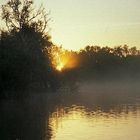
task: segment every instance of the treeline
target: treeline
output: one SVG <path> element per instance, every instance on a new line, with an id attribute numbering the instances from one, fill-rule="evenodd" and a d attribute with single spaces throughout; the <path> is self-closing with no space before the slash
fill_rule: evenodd
<path id="1" fill-rule="evenodd" d="M 113 48 L 108 47 L 92 46 L 87 46 L 83 49 L 82 49 L 78 52 L 69 52 L 70 54 L 74 56 L 73 59 L 77 59 L 77 66 L 73 67 L 73 69 L 64 69 L 64 73 L 68 74 L 71 77 L 76 78 L 77 81 L 89 80 L 89 79 L 94 80 L 120 80 L 138 80 L 139 82 L 140 74 L 140 50 L 139 50 L 135 47 L 130 48 L 126 45 L 122 46 L 118 46 Z"/>

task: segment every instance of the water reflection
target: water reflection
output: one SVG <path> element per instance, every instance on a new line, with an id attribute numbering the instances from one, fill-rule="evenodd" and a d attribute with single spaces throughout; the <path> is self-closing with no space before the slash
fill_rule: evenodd
<path id="1" fill-rule="evenodd" d="M 63 104 L 55 109 L 55 111 L 51 114 L 49 119 L 49 123 L 51 127 L 53 135 L 52 140 L 93 140 L 91 139 L 98 140 L 138 140 L 140 136 L 139 132 L 140 128 L 140 104 L 138 95 L 127 94 L 123 95 L 114 95 L 112 96 L 107 94 L 95 95 L 87 95 L 87 92 L 86 95 L 84 95 L 81 95 L 78 99 L 74 105 L 63 102 Z M 85 98 L 85 96 L 89 99 Z"/>
<path id="2" fill-rule="evenodd" d="M 140 94 L 138 93 L 134 94 L 130 93 L 123 93 L 77 93 L 73 95 L 58 98 L 54 95 L 50 96 L 42 95 L 37 95 L 33 97 L 22 100 L 5 100 L 0 102 L 0 113 L 1 111 L 0 120 L 0 139 L 5 140 L 94 140 L 138 140 L 140 136 L 139 132 L 140 128 Z"/>
<path id="3" fill-rule="evenodd" d="M 53 114 L 50 118 L 50 123 L 52 124 L 52 128 L 54 135 L 53 140 L 72 140 L 70 139 L 77 140 L 82 140 L 80 139 L 87 140 L 93 140 L 91 139 L 98 140 L 130 140 L 134 139 L 133 140 L 137 139 L 138 140 L 140 135 L 139 136 L 140 123 L 139 118 L 140 112 L 138 111 L 135 115 L 131 110 L 126 114 L 122 112 L 119 116 L 115 116 L 117 115 L 112 113 L 105 113 L 101 111 L 92 112 L 91 114 L 87 113 L 83 107 L 75 107 L 73 106 L 68 109 L 67 107 L 66 110 L 70 110 L 65 114 L 63 111 L 63 115 L 57 116 L 56 114 L 58 113 L 53 113 Z"/>
<path id="4" fill-rule="evenodd" d="M 20 100 L 4 100 L 0 102 L 0 113 L 1 111 L 0 120 L 0 139 L 3 140 L 41 140 L 50 139 L 51 137 L 51 130 L 49 127 L 49 125 L 46 125 L 46 124 L 48 120 L 49 113 L 47 109 L 48 103 L 47 105 L 46 99 L 44 100 L 42 96 L 40 99 L 40 96 L 35 96 L 37 97 Z M 46 131 L 47 129 L 47 133 Z"/>

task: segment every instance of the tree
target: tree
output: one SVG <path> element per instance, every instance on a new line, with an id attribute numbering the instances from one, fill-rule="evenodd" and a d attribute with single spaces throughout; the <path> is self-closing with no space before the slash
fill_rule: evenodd
<path id="1" fill-rule="evenodd" d="M 23 45 L 27 45 L 26 41 L 28 41 L 25 39 L 29 37 L 27 36 L 26 38 L 26 32 L 33 32 L 38 33 L 41 37 L 40 41 L 41 43 L 44 42 L 43 44 L 40 44 L 45 47 L 46 46 L 44 45 L 49 46 L 51 45 L 50 40 L 50 36 L 47 34 L 46 33 L 48 21 L 50 20 L 48 17 L 48 13 L 46 13 L 44 8 L 41 5 L 39 9 L 35 11 L 35 10 L 33 7 L 33 0 L 10 0 L 4 5 L 2 5 L 2 11 L 1 16 L 2 14 L 2 19 L 4 22 L 8 32 L 13 34 L 16 32 L 18 32 L 22 41 L 25 44 Z M 44 40 L 41 40 L 42 39 Z"/>
<path id="2" fill-rule="evenodd" d="M 4 5 L 2 5 L 2 18 L 5 22 L 6 26 L 9 31 L 14 30 L 20 30 L 25 26 L 30 27 L 34 27 L 36 31 L 40 32 L 44 32 L 47 26 L 48 20 L 49 22 L 48 15 L 45 11 L 45 9 L 41 7 L 35 12 L 34 8 L 33 7 L 33 0 L 10 0 Z"/>
<path id="3" fill-rule="evenodd" d="M 52 79 L 51 66 L 49 58 L 48 53 L 45 48 L 48 48 L 52 46 L 51 38 L 47 32 L 48 26 L 48 15 L 45 11 L 45 9 L 41 7 L 36 11 L 33 7 L 33 0 L 10 0 L 4 5 L 2 5 L 2 20 L 5 24 L 5 29 L 1 30 L 0 43 L 0 57 L 2 57 L 0 65 L 1 70 L 0 77 L 4 77 L 0 81 L 4 90 L 7 89 L 11 90 L 11 88 L 14 90 L 21 89 L 19 90 L 26 89 L 40 89 L 38 88 L 44 89 L 48 89 L 48 87 L 51 87 Z"/>

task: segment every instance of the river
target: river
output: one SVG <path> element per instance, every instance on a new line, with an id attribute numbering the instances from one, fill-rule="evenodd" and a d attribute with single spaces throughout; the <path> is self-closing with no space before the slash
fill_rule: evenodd
<path id="1" fill-rule="evenodd" d="M 37 95 L 25 99 L 13 100 L 2 100 L 0 103 L 0 139 L 3 140 L 139 140 L 140 136 L 140 96 L 139 92 L 118 91 L 114 92 L 108 92 L 102 91 L 101 93 L 97 92 L 89 92 L 75 93 L 71 95 L 65 95 L 58 99 L 59 95 L 55 98 L 56 93 L 50 96 L 46 96 L 46 94 Z"/>

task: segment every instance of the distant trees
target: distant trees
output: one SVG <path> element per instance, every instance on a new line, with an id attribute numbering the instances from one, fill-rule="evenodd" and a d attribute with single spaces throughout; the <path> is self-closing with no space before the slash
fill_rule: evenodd
<path id="1" fill-rule="evenodd" d="M 96 79 L 108 79 L 113 78 L 111 79 L 127 77 L 135 78 L 140 76 L 139 72 L 140 70 L 140 51 L 135 47 L 130 48 L 126 45 L 123 46 L 119 46 L 112 48 L 105 46 L 107 47 L 93 46 L 87 46 L 78 53 L 79 59 L 78 58 L 79 62 L 77 69 L 79 69 L 79 71 L 77 74 L 79 73 L 79 77 L 91 78 Z"/>
<path id="2" fill-rule="evenodd" d="M 78 52 L 70 51 L 62 49 L 64 48 L 53 46 L 50 50 L 56 53 L 49 53 L 52 54 L 52 59 L 54 60 L 54 64 L 52 65 L 59 65 L 55 63 L 58 62 L 59 64 L 59 59 L 61 59 L 61 63 L 65 62 L 64 63 L 64 67 L 60 73 L 58 74 L 61 76 L 60 81 L 68 85 L 72 85 L 71 81 L 72 82 L 75 83 L 78 81 L 91 79 L 96 81 L 97 80 L 112 80 L 129 79 L 129 78 L 138 80 L 140 77 L 139 70 L 140 72 L 140 50 L 139 50 L 135 47 L 130 48 L 126 45 L 122 46 L 116 46 L 113 48 L 111 48 L 107 46 L 103 47 L 97 46 L 87 46 L 83 49 L 82 49 Z M 69 67 L 72 66 L 74 67 Z"/>

